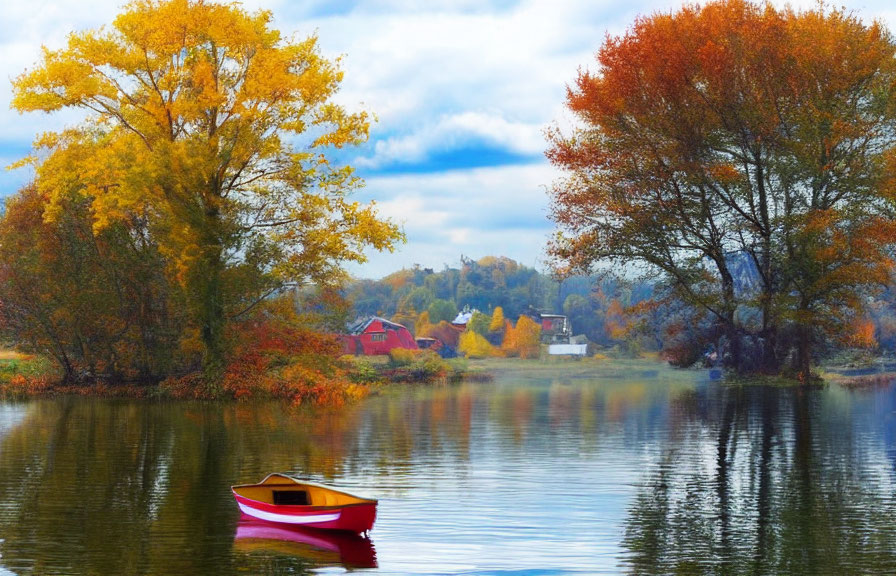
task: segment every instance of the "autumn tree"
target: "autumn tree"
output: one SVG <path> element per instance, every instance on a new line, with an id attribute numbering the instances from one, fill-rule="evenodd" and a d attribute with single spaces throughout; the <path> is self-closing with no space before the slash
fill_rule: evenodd
<path id="1" fill-rule="evenodd" d="M 506 320 L 504 314 L 502 307 L 498 306 L 494 310 L 492 314 L 488 328 L 488 331 L 493 333 L 496 332 L 500 332 L 504 330 Z"/>
<path id="2" fill-rule="evenodd" d="M 521 315 L 514 327 L 508 321 L 504 339 L 501 348 L 507 356 L 517 356 L 521 358 L 539 358 L 541 351 L 541 326 L 528 316 Z"/>
<path id="3" fill-rule="evenodd" d="M 414 334 L 418 337 L 430 337 L 429 333 L 433 326 L 429 319 L 429 315 L 428 311 L 424 311 L 415 319 L 414 326 Z"/>
<path id="4" fill-rule="evenodd" d="M 503 340 L 506 327 L 506 320 L 502 306 L 497 306 L 493 312 L 488 327 L 488 336 L 489 341 L 498 346 Z"/>
<path id="5" fill-rule="evenodd" d="M 225 353 L 225 327 L 267 296 L 310 281 L 326 284 L 341 279 L 343 261 L 364 261 L 363 248 L 389 249 L 402 236 L 396 226 L 378 218 L 373 206 L 351 201 L 348 194 L 360 184 L 350 167 L 333 164 L 331 150 L 366 141 L 369 121 L 367 112 L 351 113 L 333 101 L 343 76 L 338 64 L 321 56 L 315 36 L 294 42 L 271 27 L 271 12 L 248 13 L 237 5 L 191 0 L 137 0 L 127 5 L 109 28 L 70 34 L 66 48 L 44 51 L 41 61 L 14 81 L 13 107 L 21 112 L 78 109 L 88 115 L 80 125 L 37 139 L 36 188 L 48 199 L 44 218 L 59 218 L 65 196 L 81 190 L 95 215 L 95 234 L 118 222 L 144 217 L 168 264 L 168 275 L 183 287 L 191 323 L 201 336 L 203 365 L 213 372 L 220 369 Z"/>
<path id="6" fill-rule="evenodd" d="M 481 334 L 468 329 L 459 335 L 458 352 L 470 358 L 485 358 L 502 356 L 501 350 L 495 347 Z"/>
<path id="7" fill-rule="evenodd" d="M 5 213 L 0 223 L 0 326 L 5 336 L 23 350 L 48 355 L 56 361 L 66 382 L 94 379 L 156 381 L 167 374 L 176 360 L 172 355 L 183 328 L 175 295 L 164 273 L 164 263 L 142 220 L 118 221 L 95 234 L 88 200 L 80 195 L 58 200 L 63 210 L 52 222 L 44 219 L 45 198 L 31 185 L 7 199 Z"/>
<path id="8" fill-rule="evenodd" d="M 797 372 L 808 377 L 814 334 L 842 325 L 835 317 L 845 308 L 859 308 L 861 291 L 887 279 L 891 266 L 889 253 L 895 242 L 892 187 L 886 185 L 896 134 L 894 41 L 879 23 L 866 24 L 846 11 L 823 7 L 803 12 L 739 0 L 725 0 L 639 18 L 625 35 L 608 38 L 598 52 L 598 71 L 582 70 L 568 92 L 567 105 L 579 121 L 571 130 L 549 129 L 549 159 L 568 174 L 553 187 L 553 217 L 560 229 L 550 248 L 561 271 L 590 269 L 597 262 L 612 261 L 660 274 L 679 299 L 712 315 L 727 340 L 725 359 L 733 368 L 776 371 L 789 356 Z M 754 353 L 743 354 L 744 342 Z"/>

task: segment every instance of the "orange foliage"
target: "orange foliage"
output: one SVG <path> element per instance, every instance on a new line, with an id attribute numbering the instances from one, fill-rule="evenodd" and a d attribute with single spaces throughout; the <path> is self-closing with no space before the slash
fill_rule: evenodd
<path id="1" fill-rule="evenodd" d="M 847 340 L 847 344 L 855 348 L 863 348 L 870 349 L 877 346 L 877 342 L 875 336 L 875 328 L 874 324 L 871 320 L 867 319 L 856 319 L 852 324 L 852 329 Z"/>
<path id="2" fill-rule="evenodd" d="M 628 330 L 628 325 L 622 305 L 618 299 L 612 299 L 605 315 L 605 329 L 608 336 L 611 340 L 621 340 L 626 337 Z"/>
<path id="3" fill-rule="evenodd" d="M 339 406 L 350 400 L 360 399 L 368 394 L 368 387 L 351 382 L 347 368 L 338 361 L 342 346 L 335 337 L 309 331 L 270 319 L 266 321 L 250 321 L 235 326 L 233 337 L 239 342 L 219 382 L 205 382 L 201 373 L 164 381 L 161 386 L 165 392 L 177 398 L 207 398 L 224 396 L 238 400 L 254 398 L 274 398 L 287 400 L 294 405 L 309 403 L 320 405 Z"/>
<path id="4" fill-rule="evenodd" d="M 607 37 L 597 54 L 598 67 L 581 70 L 567 92 L 566 105 L 578 120 L 569 134 L 557 126 L 548 131 L 550 161 L 568 174 L 553 187 L 552 216 L 560 228 L 549 249 L 561 271 L 588 271 L 599 261 L 635 262 L 664 273 L 665 279 L 694 308 L 717 315 L 731 333 L 750 330 L 734 312 L 741 306 L 755 306 L 757 298 L 732 289 L 731 255 L 753 256 L 757 268 L 763 331 L 798 334 L 800 371 L 807 372 L 811 335 L 820 330 L 836 335 L 861 304 L 861 292 L 889 283 L 896 230 L 891 211 L 896 175 L 896 147 L 891 136 L 896 116 L 896 44 L 891 34 L 877 22 L 866 23 L 853 12 L 821 3 L 806 11 L 743 0 L 714 0 L 640 18 L 621 36 Z M 608 312 L 608 331 L 615 340 L 625 336 L 626 324 L 618 309 Z M 774 367 L 784 357 L 768 346 L 761 361 Z"/>
<path id="5" fill-rule="evenodd" d="M 527 316 L 520 316 L 515 327 L 508 321 L 503 342 L 501 348 L 508 356 L 517 356 L 521 358 L 538 358 L 541 353 L 541 345 L 540 341 L 541 333 L 541 326 Z"/>
<path id="6" fill-rule="evenodd" d="M 444 344 L 452 348 L 457 348 L 461 332 L 446 321 L 442 321 L 435 325 L 430 324 L 428 330 L 424 333 L 417 333 L 421 336 L 434 338 L 439 340 Z"/>

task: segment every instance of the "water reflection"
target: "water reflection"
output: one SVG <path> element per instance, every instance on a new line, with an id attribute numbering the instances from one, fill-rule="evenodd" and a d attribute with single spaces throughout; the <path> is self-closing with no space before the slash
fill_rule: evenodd
<path id="1" fill-rule="evenodd" d="M 243 516 L 237 526 L 235 536 L 235 550 L 249 554 L 260 552 L 271 553 L 305 558 L 319 566 L 340 566 L 348 569 L 377 567 L 375 548 L 370 539 L 353 534 L 273 525 L 248 519 Z"/>
<path id="2" fill-rule="evenodd" d="M 118 402 L 64 399 L 0 407 L 0 565 L 15 574 L 308 574 L 324 569 L 377 569 L 390 574 L 621 574 L 802 574 L 895 572 L 896 400 L 893 389 L 864 392 L 726 388 L 710 382 L 706 374 L 621 366 L 592 374 L 582 364 L 565 374 L 562 368 L 502 377 L 491 383 L 435 387 L 396 387 L 347 411 L 294 412 L 273 406 Z M 275 470 L 336 484 L 380 499 L 373 541 L 331 542 L 301 533 L 274 534 L 242 522 L 228 486 L 255 480 Z"/>
<path id="3" fill-rule="evenodd" d="M 666 444 L 634 499 L 625 522 L 626 564 L 632 574 L 827 574 L 896 573 L 896 539 L 894 489 L 892 445 L 885 447 L 880 427 L 893 428 L 893 390 L 854 394 L 838 390 L 731 389 L 711 387 L 703 389 L 698 402 L 705 409 L 692 412 L 693 424 L 681 435 Z M 881 421 L 872 417 L 886 405 Z"/>

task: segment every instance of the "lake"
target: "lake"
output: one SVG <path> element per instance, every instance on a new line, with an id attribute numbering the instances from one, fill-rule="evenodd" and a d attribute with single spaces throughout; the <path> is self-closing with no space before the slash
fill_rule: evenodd
<path id="1" fill-rule="evenodd" d="M 476 574 L 516 576 L 567 574 L 896 574 L 896 388 L 857 391 L 724 386 L 704 371 L 678 371 L 651 363 L 583 361 L 548 365 L 531 362 L 498 374 L 493 382 L 430 386 L 394 386 L 345 410 L 287 410 L 275 405 L 119 401 L 71 398 L 0 404 L 0 575 L 151 574 L 303 574 L 363 571 L 380 574 Z M 378 519 L 369 539 L 275 529 L 243 521 L 228 489 L 231 484 L 255 482 L 275 470 L 338 485 L 380 499 Z"/>

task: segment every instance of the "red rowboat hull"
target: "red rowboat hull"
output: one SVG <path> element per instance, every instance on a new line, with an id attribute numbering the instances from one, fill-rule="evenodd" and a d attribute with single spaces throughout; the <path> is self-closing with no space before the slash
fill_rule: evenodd
<path id="1" fill-rule="evenodd" d="M 374 524 L 376 513 L 376 502 L 329 507 L 319 506 L 277 505 L 261 502 L 247 498 L 234 492 L 234 496 L 243 514 L 256 519 L 271 523 L 305 527 L 318 529 L 339 530 L 357 533 L 362 533 L 370 530 Z"/>

